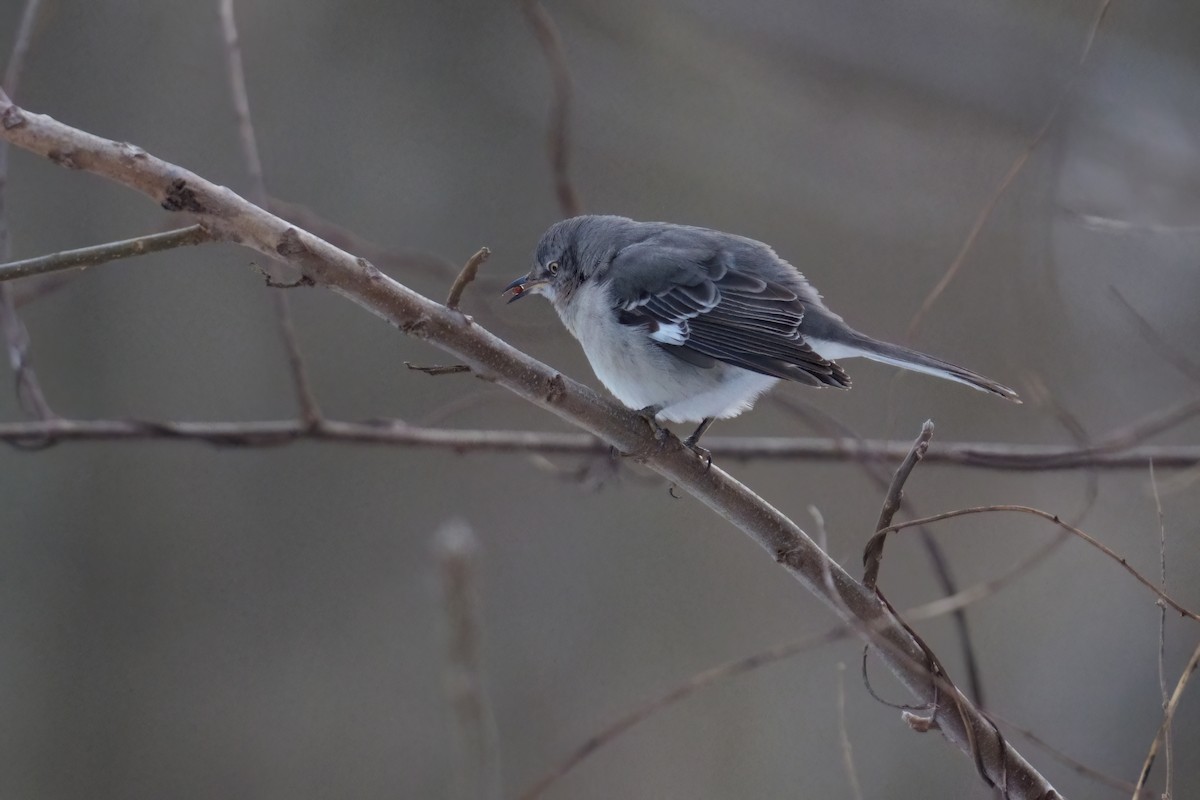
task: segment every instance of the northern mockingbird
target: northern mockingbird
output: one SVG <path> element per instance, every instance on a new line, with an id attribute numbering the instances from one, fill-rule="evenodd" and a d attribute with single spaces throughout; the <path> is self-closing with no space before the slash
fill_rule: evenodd
<path id="1" fill-rule="evenodd" d="M 548 297 L 569 332 L 580 342 L 596 375 L 619 401 L 658 420 L 700 423 L 684 443 L 693 448 L 714 420 L 733 417 L 750 408 L 758 397 L 782 378 L 820 387 L 850 388 L 850 380 L 838 360 L 862 357 L 953 381 L 1020 403 L 1015 391 L 972 371 L 902 346 L 879 341 L 854 330 L 829 308 L 801 273 L 762 242 L 716 230 L 659 222 L 641 222 L 618 216 L 586 215 L 560 221 L 547 230 L 537 245 L 533 270 L 509 284 L 510 303 L 532 293 Z"/>

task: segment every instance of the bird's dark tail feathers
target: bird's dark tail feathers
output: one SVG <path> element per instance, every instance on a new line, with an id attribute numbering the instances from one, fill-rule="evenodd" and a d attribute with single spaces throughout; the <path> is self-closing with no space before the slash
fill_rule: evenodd
<path id="1" fill-rule="evenodd" d="M 821 355 L 832 360 L 853 357 L 863 357 L 904 369 L 923 373 L 964 384 L 978 390 L 994 394 L 1017 403 L 1021 402 L 1017 392 L 984 376 L 940 359 L 903 346 L 877 340 L 853 331 L 845 340 L 837 342 L 813 342 L 814 348 Z"/>

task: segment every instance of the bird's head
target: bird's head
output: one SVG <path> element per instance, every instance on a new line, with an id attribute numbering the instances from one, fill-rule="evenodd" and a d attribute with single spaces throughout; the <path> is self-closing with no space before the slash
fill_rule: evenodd
<path id="1" fill-rule="evenodd" d="M 557 303 L 565 302 L 583 282 L 591 278 L 611 261 L 612 256 L 624 243 L 625 230 L 632 221 L 622 217 L 586 215 L 560 221 L 551 226 L 542 236 L 535 251 L 533 267 L 527 274 L 518 278 L 505 287 L 504 293 L 512 292 L 509 303 L 531 294 L 540 294 Z"/>

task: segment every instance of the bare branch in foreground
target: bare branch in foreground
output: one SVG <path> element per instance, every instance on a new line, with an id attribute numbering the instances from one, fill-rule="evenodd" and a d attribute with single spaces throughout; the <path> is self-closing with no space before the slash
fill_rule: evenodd
<path id="1" fill-rule="evenodd" d="M 475 280 L 479 269 L 492 253 L 486 246 L 480 248 L 466 263 L 452 284 L 445 306 L 450 309 L 457 310 L 463 293 L 467 286 Z"/>
<path id="2" fill-rule="evenodd" d="M 0 282 L 0 332 L 6 345 L 9 362 L 15 377 L 17 397 L 23 409 L 29 414 L 43 420 L 52 419 L 56 416 L 49 405 L 33 367 L 30 336 L 18 313 L 11 287 Z M 4 91 L 15 98 L 26 56 L 31 45 L 41 5 L 39 0 L 27 0 L 19 25 L 12 52 L 7 64 L 3 78 Z M 0 140 L 0 262 L 10 261 L 12 252 L 10 232 L 7 219 L 6 194 L 8 175 L 8 143 Z"/>
<path id="3" fill-rule="evenodd" d="M 437 531 L 434 545 L 441 578 L 447 633 L 445 688 L 453 711 L 461 758 L 455 770 L 456 795 L 464 800 L 500 800 L 501 789 L 498 736 L 495 718 L 486 691 L 480 648 L 480 617 L 478 593 L 476 586 L 479 542 L 472 530 L 463 522 L 450 522 Z"/>
<path id="4" fill-rule="evenodd" d="M 881 539 L 892 533 L 914 526 L 923 525 L 963 516 L 985 513 L 1006 512 L 1015 512 L 1033 515 L 1049 521 L 1089 544 L 1117 563 L 1140 583 L 1150 589 L 1157 597 L 1183 616 L 1200 622 L 1200 615 L 1186 608 L 1162 591 L 1151 581 L 1130 565 L 1126 559 L 1082 530 L 1061 520 L 1058 516 L 1042 510 L 1030 507 L 1017 505 L 991 505 L 979 507 L 964 508 L 889 526 L 876 533 L 868 543 L 867 550 L 877 546 L 876 540 Z"/>
<path id="5" fill-rule="evenodd" d="M 213 241 L 213 237 L 199 224 L 184 228 L 72 250 L 63 251 L 29 259 L 0 264 L 0 281 L 7 281 L 64 270 L 83 268 L 186 246 L 195 245 Z"/>
<path id="6" fill-rule="evenodd" d="M 269 199 L 266 189 L 262 164 L 252 121 L 234 9 L 234 0 L 218 0 L 218 9 L 230 82 L 232 100 L 237 120 L 243 156 L 250 181 L 252 199 L 259 207 L 266 208 Z M 289 299 L 285 293 L 271 291 L 270 300 L 275 312 L 301 417 L 307 425 L 314 425 L 321 419 L 321 412 L 312 388 L 304 358 L 298 343 Z M 268 285 L 280 283 L 278 276 L 268 275 Z"/>
<path id="7" fill-rule="evenodd" d="M 1074 72 L 1063 88 L 1042 125 L 1012 164 L 975 219 L 960 249 L 941 278 L 930 291 L 910 321 L 905 337 L 910 340 L 915 336 L 925 317 L 959 272 L 983 229 L 997 207 L 1000 201 L 1053 126 L 1066 100 L 1070 96 L 1083 73 L 1083 66 L 1089 56 L 1112 0 L 1100 0 L 1099 5 Z"/>
<path id="8" fill-rule="evenodd" d="M 419 295 L 363 262 L 189 171 L 159 159 L 138 148 L 97 137 L 13 105 L 6 95 L 0 95 L 0 138 L 43 157 L 68 153 L 74 166 L 144 193 L 169 210 L 188 211 L 216 234 L 270 256 L 280 256 L 316 282 L 344 296 L 407 333 L 435 345 L 512 392 L 599 437 L 622 452 L 643 453 L 642 462 L 711 508 L 776 558 L 787 555 L 785 567 L 809 591 L 824 600 L 835 613 L 870 627 L 881 659 L 922 704 L 933 698 L 929 672 L 921 667 L 928 654 L 881 601 L 836 564 L 791 520 L 717 466 L 708 465 L 674 436 L 658 441 L 638 413 L 621 407 L 520 352 L 460 314 Z M 1008 787 L 1011 800 L 1058 798 L 1053 786 L 1007 742 L 994 735 L 992 723 L 970 702 L 960 697 L 957 713 L 940 716 L 938 731 L 962 751 L 977 754 L 989 781 Z M 822 576 L 831 575 L 837 596 L 830 595 Z"/>
<path id="9" fill-rule="evenodd" d="M 573 98 L 573 85 L 561 35 L 552 18 L 539 0 L 518 0 L 519 5 L 542 50 L 552 77 L 553 93 L 547 132 L 547 153 L 552 170 L 559 207 L 564 217 L 574 217 L 582 213 L 582 202 L 569 174 L 571 105 Z"/>

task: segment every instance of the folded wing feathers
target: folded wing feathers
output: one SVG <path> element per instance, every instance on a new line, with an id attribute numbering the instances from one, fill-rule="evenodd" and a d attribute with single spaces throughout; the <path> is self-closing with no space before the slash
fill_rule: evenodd
<path id="1" fill-rule="evenodd" d="M 661 294 L 639 297 L 636 302 L 625 306 L 628 311 L 641 306 L 645 313 L 672 329 L 653 336 L 664 347 L 690 363 L 701 365 L 715 359 L 760 373 L 816 385 L 849 386 L 849 379 L 838 365 L 819 357 L 802 339 L 798 329 L 804 313 L 795 291 L 744 273 L 730 272 L 722 265 L 713 269 L 709 279 L 693 285 L 676 285 Z M 687 348 L 705 358 L 699 359 L 682 354 Z"/>

